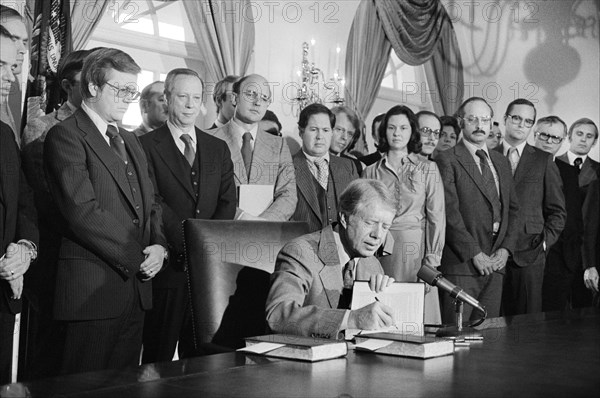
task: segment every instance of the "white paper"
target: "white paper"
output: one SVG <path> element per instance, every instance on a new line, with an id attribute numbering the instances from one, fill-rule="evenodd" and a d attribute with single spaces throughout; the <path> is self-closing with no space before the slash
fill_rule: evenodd
<path id="1" fill-rule="evenodd" d="M 355 348 L 359 348 L 365 350 L 372 351 L 374 352 L 380 349 L 393 343 L 394 342 L 390 340 L 372 339 L 368 339 L 361 343 L 355 345 Z"/>
<path id="2" fill-rule="evenodd" d="M 272 204 L 273 200 L 274 185 L 261 185 L 243 184 L 239 186 L 239 203 L 238 207 L 244 211 L 254 216 L 258 216 L 261 214 Z"/>
<path id="3" fill-rule="evenodd" d="M 285 344 L 273 343 L 266 342 L 262 342 L 256 344 L 238 349 L 237 351 L 247 352 L 259 354 L 263 354 L 281 347 L 285 346 Z"/>
<path id="4" fill-rule="evenodd" d="M 362 281 L 355 281 L 353 288 L 352 297 L 351 310 L 361 308 L 378 300 L 380 302 L 392 308 L 395 322 L 395 326 L 385 330 L 387 331 L 392 330 L 396 332 L 404 334 L 423 335 L 424 312 L 425 286 L 423 283 L 401 283 L 397 282 L 387 287 L 383 293 L 377 293 L 370 290 L 368 282 Z"/>

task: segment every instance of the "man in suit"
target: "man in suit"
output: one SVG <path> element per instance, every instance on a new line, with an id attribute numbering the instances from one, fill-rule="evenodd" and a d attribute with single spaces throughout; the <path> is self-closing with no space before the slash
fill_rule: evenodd
<path id="1" fill-rule="evenodd" d="M 12 129 L 6 124 L 0 121 L 0 384 L 11 383 L 11 365 L 15 317 L 21 310 L 21 299 L 24 283 L 24 274 L 28 270 L 30 263 L 37 255 L 38 232 L 36 222 L 36 214 L 33 202 L 33 196 L 22 171 L 19 151 Z M 11 84 L 14 80 L 13 69 L 16 64 L 17 50 L 9 33 L 0 26 L 0 106 L 7 106 L 6 99 L 10 92 Z"/>
<path id="2" fill-rule="evenodd" d="M 240 76 L 234 75 L 228 75 L 216 84 L 213 93 L 213 100 L 217 109 L 217 118 L 209 129 L 214 129 L 225 125 L 232 119 L 235 112 L 235 107 L 232 102 L 232 95 L 233 93 L 232 88 L 234 83 L 240 79 Z"/>
<path id="3" fill-rule="evenodd" d="M 228 144 L 233 162 L 236 187 L 247 184 L 254 185 L 268 185 L 273 187 L 271 204 L 260 214 L 251 214 L 238 207 L 236 211 L 236 219 L 257 220 L 288 221 L 293 214 L 297 204 L 295 176 L 290 151 L 283 137 L 274 136 L 259 129 L 258 124 L 263 117 L 272 100 L 270 87 L 265 78 L 259 75 L 247 75 L 233 84 L 232 103 L 235 107 L 233 119 L 223 126 L 208 132 L 216 137 L 222 139 Z"/>
<path id="4" fill-rule="evenodd" d="M 24 61 L 25 55 L 29 50 L 29 33 L 22 16 L 13 8 L 4 5 L 0 5 L 0 23 L 9 33 L 17 49 L 17 62 L 13 71 L 15 79 L 11 86 L 11 93 L 5 100 L 9 107 L 4 107 L 0 114 L 0 119 L 11 127 L 14 133 L 17 144 L 21 148 L 21 137 L 22 97 L 21 82 L 19 78 L 22 72 L 22 66 Z"/>
<path id="5" fill-rule="evenodd" d="M 167 119 L 167 107 L 165 101 L 164 86 L 164 82 L 160 81 L 155 81 L 144 88 L 141 93 L 139 104 L 142 117 L 142 124 L 132 132 L 139 137 L 153 130 L 157 129 L 163 125 Z"/>
<path id="6" fill-rule="evenodd" d="M 490 317 L 499 317 L 505 263 L 513 250 L 519 225 L 517 217 L 518 203 L 508 162 L 503 156 L 486 148 L 487 136 L 491 128 L 493 112 L 490 106 L 483 98 L 471 97 L 462 104 L 457 112 L 464 138 L 453 147 L 439 153 L 435 160 L 440 170 L 444 184 L 446 208 L 446 242 L 443 252 L 440 269 L 450 281 L 461 287 L 483 305 Z M 445 292 L 440 298 L 443 323 L 455 322 L 454 300 Z M 464 319 L 477 319 L 482 315 L 472 311 L 471 306 L 464 306 Z"/>
<path id="7" fill-rule="evenodd" d="M 293 156 L 298 196 L 298 202 L 292 219 L 296 221 L 303 221 L 308 223 L 310 232 L 318 231 L 331 224 L 337 224 L 338 206 L 340 194 L 344 191 L 348 184 L 359 177 L 355 164 L 349 159 L 331 155 L 329 150 L 333 127 L 335 123 L 335 116 L 326 106 L 319 104 L 311 104 L 303 109 L 300 115 L 298 124 L 300 136 L 302 140 L 302 149 Z"/>
<path id="8" fill-rule="evenodd" d="M 520 205 L 518 216 L 524 223 L 517 234 L 517 243 L 512 256 L 507 263 L 507 271 L 504 283 L 502 304 L 504 315 L 515 315 L 542 311 L 542 289 L 546 252 L 557 240 L 565 226 L 566 212 L 561 177 L 552 155 L 528 144 L 527 139 L 535 122 L 536 112 L 534 105 L 526 99 L 516 99 L 509 104 L 504 116 L 505 132 L 504 141 L 494 149 L 508 158 L 513 176 L 514 185 Z"/>
<path id="9" fill-rule="evenodd" d="M 152 180 L 163 211 L 163 222 L 171 256 L 170 264 L 153 280 L 153 309 L 148 312 L 145 318 L 143 363 L 170 361 L 173 357 L 177 343 L 180 358 L 192 356 L 194 349 L 191 317 L 185 269 L 185 256 L 182 226 L 183 221 L 191 218 L 232 220 L 235 214 L 236 205 L 235 184 L 233 180 L 233 166 L 229 149 L 224 142 L 196 128 L 194 124 L 202 105 L 203 83 L 196 71 L 181 68 L 172 70 L 167 74 L 164 91 L 169 115 L 166 124 L 140 138 L 147 156 Z"/>
<path id="10" fill-rule="evenodd" d="M 565 206 L 567 215 L 564 228 L 555 244 L 550 247 L 547 252 L 542 291 L 542 311 L 564 310 L 570 302 L 573 307 L 582 307 L 591 304 L 591 295 L 584 286 L 583 279 L 582 258 L 583 224 L 582 208 L 585 197 L 578 183 L 578 169 L 562 161 L 555 159 L 555 163 L 559 171 L 562 183 L 562 189 L 565 200 Z M 549 116 L 538 119 L 535 129 L 535 147 L 554 155 L 559 150 L 567 132 L 567 125 L 558 116 Z"/>
<path id="11" fill-rule="evenodd" d="M 50 190 L 64 220 L 64 232 L 57 267 L 54 313 L 56 319 L 65 321 L 66 337 L 62 373 L 74 373 L 138 365 L 141 348 L 144 312 L 152 306 L 151 280 L 161 268 L 167 255 L 166 244 L 162 229 L 161 208 L 155 201 L 153 188 L 143 150 L 135 134 L 117 127 L 131 102 L 139 98 L 136 82 L 141 69 L 129 55 L 117 49 L 106 48 L 93 51 L 84 61 L 81 77 L 82 106 L 69 118 L 53 127 L 47 135 L 44 151 L 44 162 Z"/>
<path id="12" fill-rule="evenodd" d="M 598 141 L 598 129 L 595 123 L 591 119 L 585 118 L 581 118 L 574 122 L 569 128 L 568 135 L 570 146 L 568 151 L 557 158 L 559 160 L 576 167 L 579 171 L 579 185 L 585 192 L 590 182 L 598 178 L 600 171 L 600 163 L 591 159 L 588 155 L 592 147 L 596 145 Z"/>
<path id="13" fill-rule="evenodd" d="M 389 307 L 378 301 L 356 310 L 348 310 L 354 280 L 368 280 L 372 291 L 382 291 L 395 280 L 384 275 L 380 263 L 373 255 L 383 242 L 395 216 L 395 198 L 379 180 L 360 179 L 350 183 L 340 198 L 340 226 L 337 234 L 330 225 L 319 231 L 296 238 L 284 246 L 278 254 L 266 306 L 266 317 L 269 326 L 274 332 L 335 339 L 339 338 L 341 332 L 347 329 L 376 329 L 394 324 L 393 313 Z"/>
<path id="14" fill-rule="evenodd" d="M 361 174 L 363 169 L 363 164 L 353 155 L 349 152 L 353 150 L 361 135 L 361 123 L 356 113 L 350 108 L 346 106 L 337 106 L 330 110 L 335 116 L 335 122 L 329 151 L 331 155 L 349 159 L 355 163 L 359 174 Z"/>

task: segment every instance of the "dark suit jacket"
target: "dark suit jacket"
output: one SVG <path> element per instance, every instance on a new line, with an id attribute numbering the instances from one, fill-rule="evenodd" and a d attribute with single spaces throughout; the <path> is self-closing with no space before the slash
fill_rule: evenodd
<path id="1" fill-rule="evenodd" d="M 566 215 L 565 203 L 560 174 L 551 154 L 530 145 L 526 143 L 513 178 L 514 186 L 520 206 L 518 216 L 522 221 L 522 226 L 518 233 L 517 241 L 513 255 L 513 261 L 517 266 L 524 267 L 533 263 L 544 249 L 543 246 L 544 240 L 548 248 L 556 242 L 565 225 Z M 499 154 L 503 154 L 503 145 L 494 148 Z"/>
<path id="2" fill-rule="evenodd" d="M 182 223 L 187 218 L 232 220 L 234 216 L 236 207 L 236 193 L 233 178 L 233 166 L 229 150 L 225 142 L 207 134 L 196 128 L 197 145 L 196 150 L 196 157 L 199 164 L 199 194 L 196 198 L 191 179 L 189 166 L 176 145 L 167 124 L 141 137 L 140 140 L 147 156 L 149 167 L 149 173 L 157 194 L 157 202 L 161 205 L 163 213 L 163 223 L 171 257 L 167 266 L 157 276 L 153 282 L 156 287 L 179 285 L 185 281 L 185 273 L 181 272 L 185 265 Z"/>
<path id="3" fill-rule="evenodd" d="M 153 244 L 167 245 L 163 234 L 161 209 L 154 199 L 154 191 L 148 172 L 148 163 L 138 139 L 130 132 L 120 129 L 120 133 L 127 147 L 132 166 L 137 172 L 143 203 L 135 205 L 127 178 L 125 165 L 110 147 L 86 113 L 80 107 L 74 115 L 51 129 L 46 139 L 44 151 L 44 164 L 50 190 L 64 220 L 66 233 L 62 241 L 57 268 L 54 316 L 61 320 L 84 320 L 114 318 L 121 314 L 130 300 L 140 300 L 142 308 L 149 309 L 152 303 L 151 282 L 141 282 L 139 274 L 140 265 L 145 257 L 142 252 L 146 246 Z M 133 296 L 137 290 L 139 298 Z"/>
<path id="4" fill-rule="evenodd" d="M 336 339 L 347 310 L 337 308 L 343 287 L 342 269 L 332 228 L 328 226 L 322 230 L 296 238 L 285 245 L 278 254 L 274 272 L 271 278 L 271 286 L 266 305 L 266 317 L 270 328 L 275 332 Z M 356 280 L 368 280 L 372 274 L 383 274 L 383 270 L 378 260 L 374 257 L 359 259 L 356 270 Z"/>
<path id="5" fill-rule="evenodd" d="M 446 242 L 443 253 L 440 270 L 445 274 L 480 276 L 471 259 L 480 252 L 490 255 L 502 247 L 513 253 L 516 244 L 517 234 L 520 227 L 517 217 L 519 205 L 513 185 L 509 162 L 505 157 L 493 151 L 489 151 L 491 160 L 498 174 L 502 209 L 502 220 L 496 241 L 493 237 L 493 217 L 492 202 L 485 188 L 483 178 L 477 164 L 462 140 L 454 147 L 440 153 L 435 160 L 440 170 L 444 184 L 446 208 Z"/>
<path id="6" fill-rule="evenodd" d="M 0 121 L 0 257 L 5 254 L 8 245 L 21 239 L 26 239 L 38 244 L 37 216 L 33 202 L 33 194 L 31 189 L 28 185 L 22 171 L 19 150 L 12 129 L 6 124 Z M 0 279 L 0 312 L 16 314 L 21 311 L 21 300 L 12 300 L 12 291 L 7 281 Z"/>
<path id="7" fill-rule="evenodd" d="M 600 163 L 595 161 L 588 156 L 585 161 L 582 165 L 579 174 L 579 186 L 584 188 L 584 192 L 587 191 L 587 186 L 594 180 L 599 178 L 600 172 Z M 569 161 L 567 153 L 565 153 L 555 158 L 568 164 L 569 164 Z"/>
<path id="8" fill-rule="evenodd" d="M 367 166 L 368 166 L 375 163 L 381 159 L 383 155 L 378 151 L 376 151 L 372 153 L 359 158 L 357 159 L 366 165 Z"/>
<path id="9" fill-rule="evenodd" d="M 292 217 L 293 221 L 303 221 L 308 223 L 310 232 L 318 231 L 327 225 L 327 220 L 322 220 L 317 194 L 314 183 L 314 178 L 307 164 L 307 159 L 302 150 L 301 150 L 293 156 L 293 160 L 296 177 L 296 181 L 298 196 L 298 200 L 295 211 Z M 330 160 L 329 168 L 335 188 L 336 201 L 339 202 L 339 196 L 351 181 L 360 177 L 353 161 L 352 160 L 331 155 Z"/>
<path id="10" fill-rule="evenodd" d="M 600 180 L 596 179 L 589 184 L 588 192 L 583 206 L 584 226 L 583 251 L 583 268 L 596 267 L 600 272 L 600 257 L 599 253 L 600 247 L 600 197 Z"/>

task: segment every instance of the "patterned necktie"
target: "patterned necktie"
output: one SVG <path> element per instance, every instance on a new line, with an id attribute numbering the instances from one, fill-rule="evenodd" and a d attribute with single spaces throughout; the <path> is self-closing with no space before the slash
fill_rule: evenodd
<path id="1" fill-rule="evenodd" d="M 581 164 L 582 166 L 583 161 L 581 157 L 579 157 L 575 159 L 573 164 L 579 171 L 581 168 Z"/>
<path id="2" fill-rule="evenodd" d="M 352 289 L 354 281 L 355 265 L 355 261 L 354 259 L 350 259 L 346 264 L 344 267 L 343 271 L 343 275 L 344 289 Z"/>
<path id="3" fill-rule="evenodd" d="M 250 132 L 243 133 L 243 141 L 241 149 L 241 153 L 248 179 L 250 178 L 250 170 L 252 159 L 252 146 L 251 144 L 252 136 Z"/>
<path id="4" fill-rule="evenodd" d="M 514 175 L 519 162 L 520 157 L 516 148 L 512 147 L 510 147 L 507 154 L 511 166 L 512 174 Z"/>
<path id="5" fill-rule="evenodd" d="M 127 158 L 127 154 L 125 146 L 124 141 L 119 133 L 118 129 L 113 125 L 108 124 L 106 134 L 110 139 L 110 146 L 121 159 L 127 164 L 128 162 Z"/>
<path id="6" fill-rule="evenodd" d="M 490 195 L 492 200 L 493 216 L 493 221 L 498 223 L 501 219 L 501 205 L 498 192 L 493 174 L 488 163 L 487 158 L 487 153 L 483 150 L 480 149 L 476 151 L 476 155 L 480 158 L 481 173 L 484 181 L 485 187 Z"/>
<path id="7" fill-rule="evenodd" d="M 190 135 L 188 134 L 182 134 L 179 138 L 184 142 L 185 146 L 184 151 L 184 156 L 187 161 L 190 165 L 191 166 L 193 166 L 195 158 L 195 151 L 194 149 L 192 140 Z"/>
<path id="8" fill-rule="evenodd" d="M 327 190 L 328 182 L 328 172 L 329 174 L 328 164 L 327 160 L 324 158 L 319 158 L 314 161 L 315 165 L 317 169 L 317 179 L 318 183 L 322 186 L 325 191 Z"/>

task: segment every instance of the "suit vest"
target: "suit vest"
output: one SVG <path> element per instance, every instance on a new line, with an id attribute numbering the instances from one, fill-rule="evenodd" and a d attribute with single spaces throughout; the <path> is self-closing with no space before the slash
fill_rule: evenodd
<path id="1" fill-rule="evenodd" d="M 320 210 L 321 220 L 323 221 L 322 228 L 335 222 L 337 222 L 337 202 L 334 182 L 333 182 L 331 170 L 329 170 L 327 190 L 326 192 L 323 188 L 313 176 L 312 181 L 317 193 Z"/>

